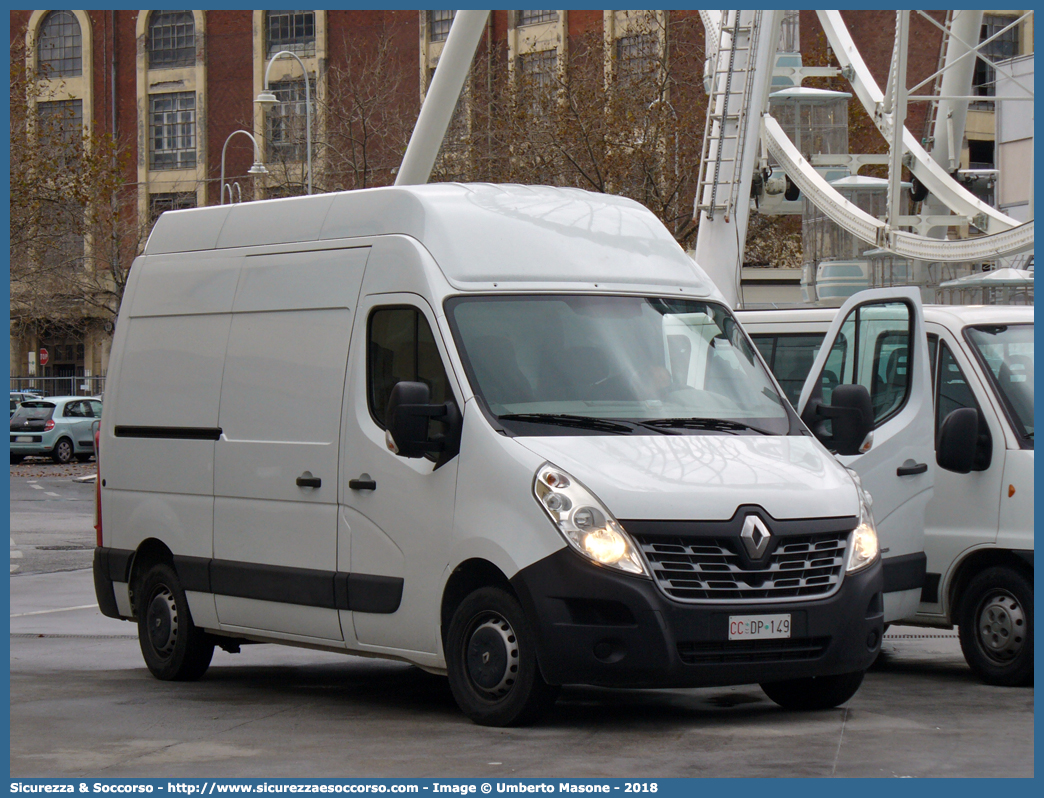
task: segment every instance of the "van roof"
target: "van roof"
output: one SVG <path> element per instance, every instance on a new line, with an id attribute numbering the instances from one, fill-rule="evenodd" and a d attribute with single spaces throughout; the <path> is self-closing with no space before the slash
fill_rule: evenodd
<path id="1" fill-rule="evenodd" d="M 925 319 L 957 330 L 969 325 L 1034 323 L 1034 306 L 988 305 L 923 305 Z M 744 311 L 739 314 L 743 324 L 748 325 L 801 322 L 828 325 L 837 314 L 839 307 L 810 307 Z"/>
<path id="2" fill-rule="evenodd" d="M 416 238 L 431 254 L 453 286 L 473 290 L 503 283 L 597 284 L 606 289 L 616 286 L 650 286 L 691 295 L 720 297 L 714 285 L 651 212 L 638 203 L 625 198 L 576 189 L 539 186 L 439 183 L 415 186 L 378 188 L 168 212 L 162 215 L 153 230 L 144 254 L 150 255 L 400 234 Z"/>

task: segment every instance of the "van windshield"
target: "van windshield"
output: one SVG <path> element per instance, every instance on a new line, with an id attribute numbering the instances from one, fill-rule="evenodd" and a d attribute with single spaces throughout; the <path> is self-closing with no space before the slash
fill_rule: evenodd
<path id="1" fill-rule="evenodd" d="M 471 385 L 492 413 L 516 434 L 550 434 L 548 427 L 569 427 L 597 434 L 789 434 L 792 425 L 786 406 L 738 323 L 727 309 L 713 302 L 629 296 L 536 296 L 456 297 L 446 301 L 447 313 Z"/>
<path id="2" fill-rule="evenodd" d="M 966 328 L 965 334 L 988 371 L 992 384 L 1000 397 L 1017 432 L 1023 438 L 1032 441 L 1034 437 L 1034 329 L 1032 324 L 1013 324 L 1009 325 L 984 325 Z"/>

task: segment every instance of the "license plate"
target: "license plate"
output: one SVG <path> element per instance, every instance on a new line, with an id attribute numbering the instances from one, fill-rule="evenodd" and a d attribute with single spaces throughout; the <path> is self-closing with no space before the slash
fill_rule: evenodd
<path id="1" fill-rule="evenodd" d="M 31 443 L 33 439 L 32 440 L 32 436 L 16 436 L 15 442 L 22 443 Z"/>
<path id="2" fill-rule="evenodd" d="M 729 616 L 729 640 L 748 640 L 790 638 L 791 634 L 791 614 L 781 614 L 746 616 Z"/>

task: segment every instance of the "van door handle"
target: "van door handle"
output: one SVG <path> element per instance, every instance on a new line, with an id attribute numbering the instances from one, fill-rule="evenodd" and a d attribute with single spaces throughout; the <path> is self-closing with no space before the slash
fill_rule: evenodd
<path id="1" fill-rule="evenodd" d="M 916 475 L 924 473 L 928 470 L 928 465 L 925 463 L 918 464 L 911 460 L 909 460 L 897 469 L 897 476 L 903 476 Z"/>
<path id="2" fill-rule="evenodd" d="M 360 478 L 358 479 L 353 479 L 349 481 L 348 485 L 351 490 L 369 490 L 371 491 L 376 489 L 376 483 L 373 479 L 367 478 Z M 367 477 L 367 475 L 363 475 L 363 477 Z"/>
<path id="3" fill-rule="evenodd" d="M 296 480 L 296 484 L 298 487 L 319 488 L 321 487 L 321 478 L 310 476 L 301 475 Z"/>

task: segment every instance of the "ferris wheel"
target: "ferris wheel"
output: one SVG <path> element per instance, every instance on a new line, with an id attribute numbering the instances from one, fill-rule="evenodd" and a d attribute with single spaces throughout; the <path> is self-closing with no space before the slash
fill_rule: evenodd
<path id="1" fill-rule="evenodd" d="M 839 67 L 804 69 L 803 77 L 829 73 L 843 76 L 889 146 L 886 214 L 880 219 L 859 208 L 839 193 L 801 153 L 777 121 L 766 112 L 783 11 L 701 11 L 708 51 L 705 81 L 710 98 L 694 215 L 701 221 L 695 257 L 735 305 L 739 296 L 739 269 L 749 210 L 750 187 L 759 157 L 771 156 L 801 194 L 844 230 L 867 243 L 901 257 L 944 263 L 977 263 L 1033 250 L 1033 220 L 1021 223 L 979 199 L 954 178 L 968 104 L 971 97 L 972 69 L 982 47 L 1004 30 L 979 43 L 982 11 L 951 11 L 943 23 L 926 14 L 921 14 L 944 34 L 939 70 L 915 86 L 908 89 L 907 60 L 911 14 L 922 12 L 896 11 L 895 38 L 887 82 L 882 90 L 864 61 L 838 10 L 816 12 Z M 900 215 L 903 167 L 910 171 L 923 200 L 919 222 L 911 233 L 910 217 Z M 928 150 L 905 125 L 910 101 L 930 102 L 931 127 Z M 1033 101 L 1033 85 L 1013 80 L 1021 100 Z M 982 235 L 959 237 L 971 227 Z M 1013 26 L 1022 22 L 1032 11 L 1012 21 Z"/>

